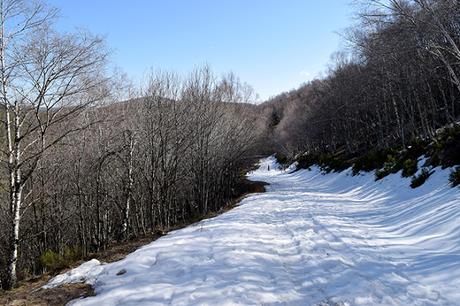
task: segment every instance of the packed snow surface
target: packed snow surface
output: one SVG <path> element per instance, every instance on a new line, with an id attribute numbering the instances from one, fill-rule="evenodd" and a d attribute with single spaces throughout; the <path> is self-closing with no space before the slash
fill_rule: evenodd
<path id="1" fill-rule="evenodd" d="M 375 183 L 371 173 L 353 177 L 348 171 L 323 175 L 318 169 L 293 171 L 295 169 L 279 170 L 273 157 L 261 160 L 259 169 L 249 174 L 250 179 L 269 182 L 266 193 L 252 195 L 243 200 L 239 206 L 224 214 L 170 234 L 139 249 L 122 260 L 111 264 L 99 265 L 94 261 L 89 271 L 79 267 L 75 273 L 68 273 L 70 283 L 76 274 L 80 280 L 86 278 L 80 274 L 88 273 L 87 282 L 95 286 L 96 296 L 74 301 L 73 305 L 282 305 L 460 305 L 460 193 L 458 188 L 450 188 L 447 179 L 450 170 L 437 170 L 422 187 L 412 190 L 409 186 L 410 181 L 395 174 Z M 49 284 L 61 284 L 67 281 L 63 275 Z"/>

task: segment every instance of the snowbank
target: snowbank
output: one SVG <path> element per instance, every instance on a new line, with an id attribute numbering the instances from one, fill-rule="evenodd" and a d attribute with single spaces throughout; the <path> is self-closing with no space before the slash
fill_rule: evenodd
<path id="1" fill-rule="evenodd" d="M 78 267 L 55 277 L 50 280 L 47 285 L 43 286 L 43 288 L 48 289 L 56 287 L 64 284 L 77 283 L 86 283 L 92 285 L 94 284 L 98 275 L 103 271 L 103 267 L 97 259 L 93 259 L 84 263 Z"/>
<path id="2" fill-rule="evenodd" d="M 410 180 L 401 178 L 399 174 L 391 175 L 375 183 L 371 173 L 353 177 L 349 171 L 324 175 L 316 168 L 306 171 L 279 170 L 272 157 L 261 161 L 260 168 L 248 175 L 251 179 L 270 183 L 266 193 L 253 195 L 243 200 L 240 206 L 224 214 L 170 234 L 136 251 L 121 261 L 105 265 L 94 264 L 89 270 L 81 269 L 73 274 L 94 285 L 97 296 L 75 301 L 73 305 L 258 305 L 311 305 L 340 303 L 346 305 L 458 305 L 460 298 L 460 191 L 448 185 L 449 170 L 438 169 L 423 186 L 414 190 L 409 187 Z M 79 278 L 65 276 L 58 281 L 53 280 L 50 285 Z"/>

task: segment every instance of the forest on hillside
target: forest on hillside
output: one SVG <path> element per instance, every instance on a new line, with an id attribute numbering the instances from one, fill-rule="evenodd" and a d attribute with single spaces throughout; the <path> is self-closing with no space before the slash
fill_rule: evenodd
<path id="1" fill-rule="evenodd" d="M 415 138 L 429 138 L 434 136 L 437 129 L 457 122 L 460 112 L 460 3 L 453 0 L 393 0 L 387 1 L 370 0 L 359 2 L 361 10 L 356 16 L 357 24 L 347 30 L 345 34 L 349 48 L 336 52 L 326 78 L 313 81 L 295 90 L 279 95 L 264 104 L 274 140 L 273 146 L 281 153 L 294 155 L 301 152 L 332 152 L 343 151 L 349 154 L 362 154 L 372 149 L 384 149 L 396 146 L 406 147 Z"/>
<path id="2" fill-rule="evenodd" d="M 52 27 L 58 11 L 39 1 L 0 0 L 0 13 L 1 147 L 2 176 L 0 198 L 0 271 L 2 288 L 8 289 L 15 286 L 19 280 L 56 270 L 116 243 L 158 232 L 163 232 L 220 210 L 241 193 L 240 187 L 245 172 L 258 157 L 276 152 L 291 156 L 306 152 L 315 153 L 342 152 L 355 156 L 374 150 L 384 150 L 395 146 L 406 147 L 416 139 L 431 139 L 438 128 L 457 122 L 460 112 L 460 3 L 455 0 L 360 0 L 359 23 L 346 32 L 349 48 L 338 52 L 325 78 L 316 80 L 257 105 L 253 104 L 255 92 L 232 73 L 217 77 L 208 66 L 202 66 L 186 75 L 160 71 L 150 73 L 143 86 L 135 87 L 126 76 L 110 73 L 108 47 L 103 39 L 85 31 L 61 34 Z"/>

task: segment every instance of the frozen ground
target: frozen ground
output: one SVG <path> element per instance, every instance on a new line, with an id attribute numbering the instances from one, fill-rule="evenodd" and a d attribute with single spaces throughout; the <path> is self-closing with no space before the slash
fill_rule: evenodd
<path id="1" fill-rule="evenodd" d="M 402 179 L 399 174 L 392 175 L 378 182 L 374 182 L 372 173 L 352 178 L 348 172 L 323 175 L 316 169 L 293 172 L 277 170 L 273 158 L 261 160 L 260 168 L 249 175 L 251 179 L 265 181 L 271 184 L 266 193 L 253 195 L 243 200 L 240 206 L 224 214 L 170 234 L 138 250 L 119 262 L 103 265 L 93 262 L 51 281 L 50 286 L 84 280 L 95 285 L 96 296 L 75 301 L 73 305 L 261 305 L 410 305 L 460 305 L 460 191 L 448 186 L 448 170 L 437 170 L 423 186 L 415 190 L 410 189 L 408 179 Z"/>

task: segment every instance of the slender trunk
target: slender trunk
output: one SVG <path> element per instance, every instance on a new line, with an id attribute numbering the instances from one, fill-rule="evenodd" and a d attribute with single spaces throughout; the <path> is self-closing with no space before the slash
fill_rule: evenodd
<path id="1" fill-rule="evenodd" d="M 6 284 L 6 288 L 11 288 L 15 286 L 17 282 L 17 264 L 19 245 L 19 234 L 21 214 L 22 196 L 23 187 L 21 174 L 20 163 L 21 156 L 20 151 L 20 129 L 19 106 L 16 102 L 15 111 L 15 118 L 14 123 L 15 133 L 13 149 L 14 154 L 10 154 L 10 158 L 13 157 L 13 162 L 9 165 L 12 182 L 10 187 L 12 191 L 11 205 L 12 207 L 12 217 L 11 232 L 9 250 L 8 267 Z M 7 136 L 11 139 L 11 133 Z"/>
<path id="2" fill-rule="evenodd" d="M 124 212 L 124 216 L 122 226 L 122 234 L 125 239 L 127 238 L 128 225 L 130 208 L 132 196 L 132 190 L 134 181 L 133 176 L 133 161 L 134 147 L 135 143 L 134 138 L 131 134 L 130 137 L 128 164 L 128 174 L 127 172 L 128 179 L 127 186 L 126 188 L 127 192 L 125 205 Z"/>

